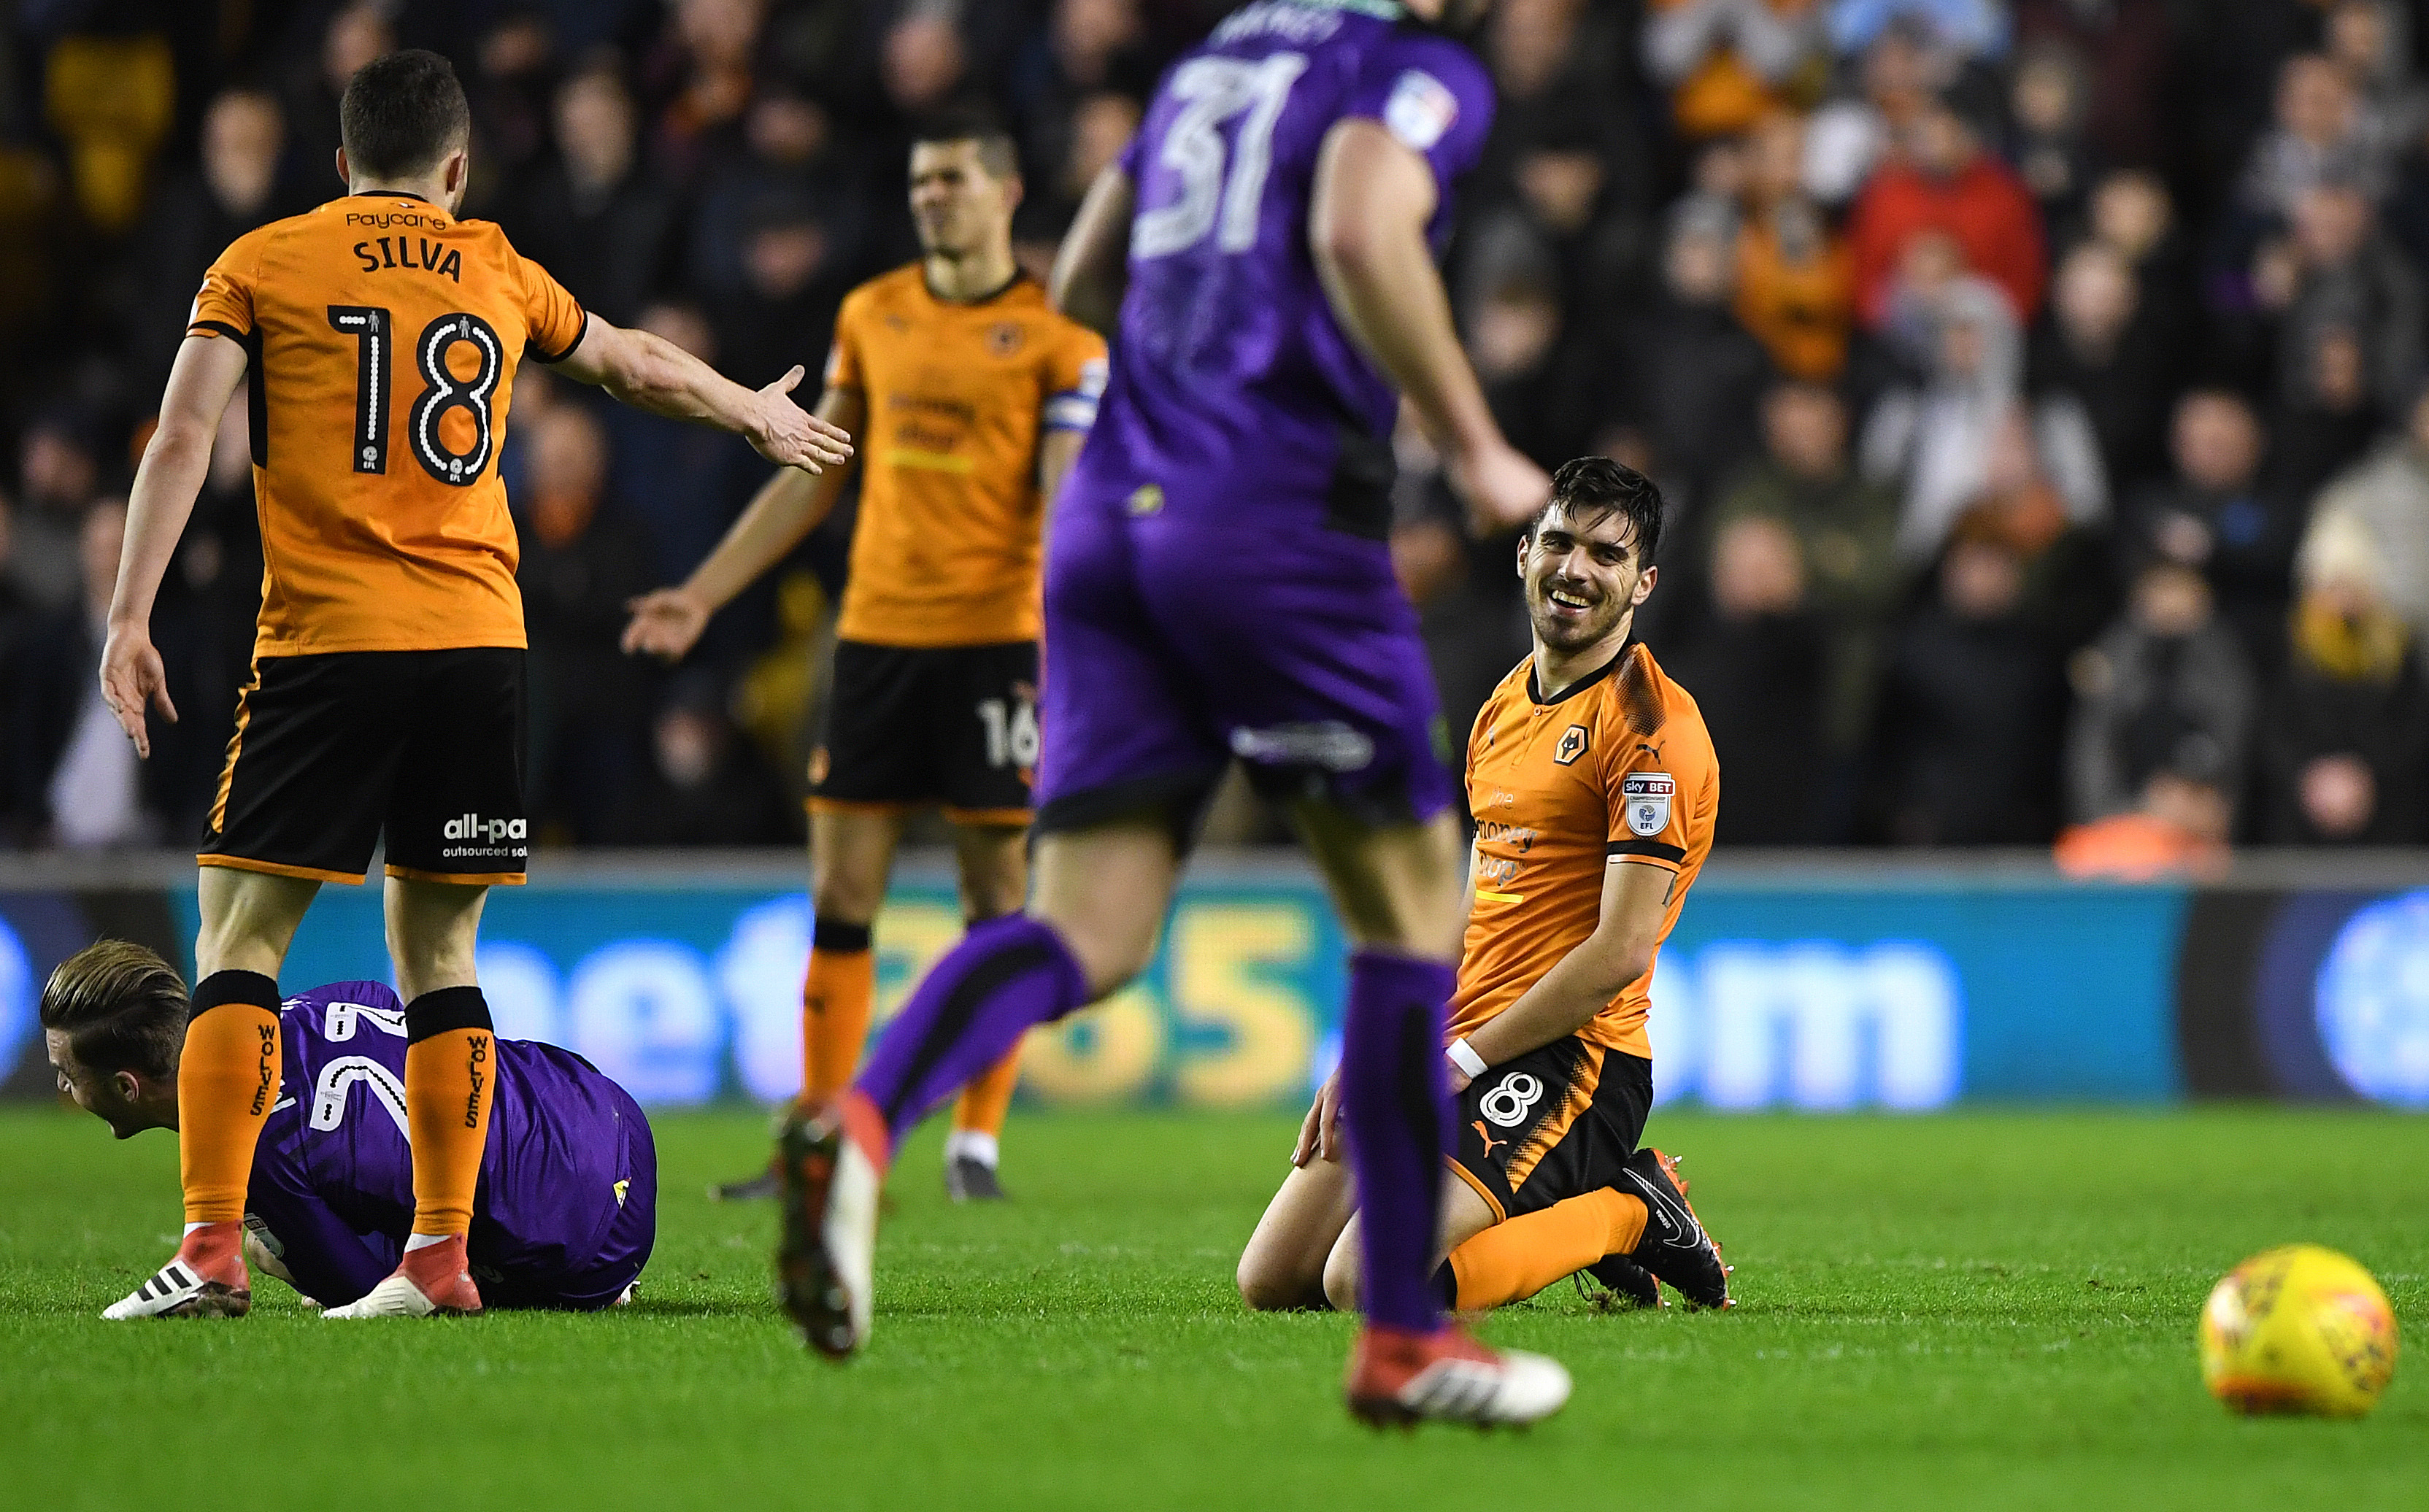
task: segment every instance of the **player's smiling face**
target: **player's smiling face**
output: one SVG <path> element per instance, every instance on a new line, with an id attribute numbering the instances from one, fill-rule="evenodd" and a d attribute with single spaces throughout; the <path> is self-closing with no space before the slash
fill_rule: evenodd
<path id="1" fill-rule="evenodd" d="M 1632 524 L 1623 510 L 1586 509 L 1576 516 L 1555 507 L 1520 545 L 1518 566 L 1534 635 L 1553 651 L 1581 650 L 1618 633 L 1631 611 L 1650 593 L 1659 569 L 1637 563 Z"/>
<path id="2" fill-rule="evenodd" d="M 910 203 L 922 252 L 957 258 L 978 253 L 1008 224 L 1019 195 L 1017 178 L 998 177 L 989 173 L 982 158 L 983 148 L 974 140 L 919 143 L 914 147 L 910 164 Z"/>

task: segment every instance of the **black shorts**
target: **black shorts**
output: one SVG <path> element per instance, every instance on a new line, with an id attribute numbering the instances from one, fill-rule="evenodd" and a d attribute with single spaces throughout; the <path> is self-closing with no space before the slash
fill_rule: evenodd
<path id="1" fill-rule="evenodd" d="M 1038 644 L 1033 641 L 922 649 L 845 641 L 835 648 L 833 684 L 809 773 L 811 808 L 896 811 L 938 805 L 957 823 L 1027 825 L 1040 736 L 1037 717 Z"/>
<path id="2" fill-rule="evenodd" d="M 525 652 L 519 649 L 475 649 L 347 652 L 256 658 L 253 679 L 240 695 L 236 726 L 198 859 L 202 863 L 322 880 L 360 882 L 384 834 L 388 875 L 427 880 L 518 884 L 524 879 L 528 852 L 522 779 L 526 740 Z"/>
<path id="3" fill-rule="evenodd" d="M 1653 1098 L 1650 1061 L 1570 1036 L 1488 1069 L 1457 1098 L 1461 1126 L 1454 1170 L 1494 1208 L 1497 1221 L 1548 1208 L 1558 1202 L 1620 1182 L 1622 1163 L 1638 1148 Z"/>

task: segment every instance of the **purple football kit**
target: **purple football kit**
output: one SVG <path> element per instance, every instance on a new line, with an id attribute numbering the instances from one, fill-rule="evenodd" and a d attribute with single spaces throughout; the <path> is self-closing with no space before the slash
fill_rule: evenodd
<path id="1" fill-rule="evenodd" d="M 397 1267 L 415 1212 L 404 1086 L 406 1045 L 404 1005 L 386 985 L 366 981 L 331 983 L 288 999 L 281 1011 L 282 1082 L 251 1170 L 247 1214 L 305 1293 L 326 1307 L 352 1303 Z M 638 1277 L 653 1245 L 656 1161 L 651 1130 L 639 1107 L 618 1085 L 569 1050 L 535 1043 L 498 1040 L 491 1115 L 468 1246 L 471 1270 L 489 1307 L 586 1310 L 608 1307 Z"/>
<path id="2" fill-rule="evenodd" d="M 1478 157 L 1494 111 L 1488 76 L 1465 47 L 1407 22 L 1396 5 L 1269 0 L 1242 9 L 1167 74 L 1122 163 L 1137 188 L 1125 295 L 1099 419 L 1056 503 L 1048 549 L 1039 828 L 1070 830 L 1162 805 L 1184 823 L 1233 757 L 1275 797 L 1313 790 L 1376 822 L 1427 820 L 1452 800 L 1440 712 L 1415 617 L 1392 574 L 1387 546 L 1396 393 L 1335 320 L 1309 250 L 1307 225 L 1320 148 L 1341 120 L 1370 117 L 1427 160 L 1440 191 L 1431 235 L 1446 235 L 1450 182 Z"/>
<path id="3" fill-rule="evenodd" d="M 1429 238 L 1446 235 L 1449 182 L 1478 157 L 1493 114 L 1489 79 L 1473 54 L 1382 0 L 1263 0 L 1235 13 L 1166 74 L 1121 166 L 1135 187 L 1126 288 L 1099 419 L 1056 501 L 1048 547 L 1037 829 L 1051 833 L 1158 813 L 1170 818 L 1181 844 L 1226 764 L 1236 757 L 1269 796 L 1312 796 L 1376 825 L 1429 821 L 1451 801 L 1441 715 L 1414 615 L 1394 579 L 1386 545 L 1396 393 L 1338 323 L 1307 245 L 1318 157 L 1337 124 L 1370 119 L 1426 162 L 1438 189 Z M 1344 1025 L 1344 1119 L 1363 1211 L 1365 1310 L 1371 1323 L 1426 1335 L 1440 1319 L 1429 1282 L 1449 1118 L 1440 1036 L 1453 969 L 1377 948 L 1352 955 Z M 894 1141 L 1036 1024 L 1060 1018 L 1090 1000 L 1085 972 L 1050 923 L 1018 914 L 976 926 L 920 983 L 853 1083 Z"/>

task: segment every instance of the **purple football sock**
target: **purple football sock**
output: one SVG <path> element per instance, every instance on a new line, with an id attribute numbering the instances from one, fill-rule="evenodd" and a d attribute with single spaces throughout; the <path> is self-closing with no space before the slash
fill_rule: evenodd
<path id="1" fill-rule="evenodd" d="M 1446 1005 L 1456 982 L 1449 965 L 1363 950 L 1352 956 L 1343 1046 L 1343 1116 L 1360 1204 L 1363 1307 L 1369 1323 L 1426 1333 L 1438 1326 L 1440 1304 L 1431 1281 L 1440 1219 L 1441 1191 L 1450 1122 L 1442 1036 Z"/>
<path id="2" fill-rule="evenodd" d="M 853 1084 L 884 1116 L 895 1142 L 951 1093 L 996 1063 L 1034 1025 L 1058 1019 L 1089 1002 L 1084 974 L 1057 932 L 1044 922 L 1016 914 L 975 925 L 921 981 L 899 1016 L 889 1023 Z"/>

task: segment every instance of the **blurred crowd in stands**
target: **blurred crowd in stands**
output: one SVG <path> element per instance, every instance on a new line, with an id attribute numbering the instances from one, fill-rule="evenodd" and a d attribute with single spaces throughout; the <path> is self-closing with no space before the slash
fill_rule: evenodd
<path id="1" fill-rule="evenodd" d="M 1462 189 L 1447 278 L 1463 334 L 1504 428 L 1542 463 L 1605 452 L 1658 478 L 1673 512 L 1643 636 L 1703 705 L 1726 771 L 1721 845 L 2046 846 L 2088 872 L 2205 864 L 2233 844 L 2429 844 L 2429 6 L 2376 0 L 1503 0 L 1474 40 L 1502 96 L 1484 163 Z M 908 132 L 929 112 L 983 102 L 1022 144 L 1021 257 L 1041 273 L 1088 182 L 1128 140 L 1161 68 L 1231 6 L 1218 0 L 23 0 L 0 45 L 0 837 L 20 846 L 188 844 L 211 796 L 247 661 L 260 564 L 240 401 L 158 610 L 182 718 L 139 768 L 91 691 L 129 477 L 202 270 L 239 233 L 335 196 L 336 98 L 354 67 L 399 43 L 448 52 L 469 85 L 478 136 L 467 215 L 493 218 L 597 313 L 659 332 L 752 385 L 821 358 L 844 290 L 916 253 L 901 189 Z M 725 844 L 793 838 L 848 510 L 671 671 L 616 653 L 624 600 L 688 570 L 765 476 L 743 445 L 575 394 L 525 370 L 504 461 L 520 523 L 532 651 L 534 816 L 548 844 Z M 1419 436 L 1403 434 L 1394 560 L 1424 617 L 1455 731 L 1528 645 L 1511 537 L 1472 534 Z"/>

